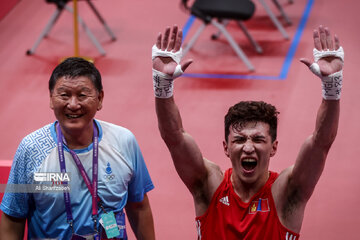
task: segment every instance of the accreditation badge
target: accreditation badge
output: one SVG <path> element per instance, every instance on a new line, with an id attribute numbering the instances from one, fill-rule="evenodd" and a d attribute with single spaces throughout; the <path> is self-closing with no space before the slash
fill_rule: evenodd
<path id="1" fill-rule="evenodd" d="M 109 211 L 111 212 L 101 214 L 102 224 L 103 228 L 105 229 L 106 235 L 108 239 L 116 237 L 118 237 L 120 234 L 119 230 L 114 213 L 112 212 L 114 211 Z"/>
<path id="2" fill-rule="evenodd" d="M 114 237 L 110 237 L 114 235 L 110 234 L 108 236 L 108 232 L 106 231 L 106 227 L 104 224 L 104 219 L 102 215 L 99 221 L 102 227 L 101 235 L 101 239 L 123 240 L 127 240 L 126 225 L 125 214 L 123 211 L 119 211 L 121 212 L 115 213 L 111 212 L 107 213 L 111 215 L 108 215 L 104 214 L 105 218 L 105 220 L 110 216 L 111 219 L 113 215 L 116 221 L 116 225 L 118 230 L 118 235 L 116 235 Z M 110 225 L 112 227 L 108 227 L 108 231 L 110 229 L 113 229 L 113 224 L 114 224 L 111 220 Z M 115 230 L 114 229 L 114 233 L 115 235 Z"/>

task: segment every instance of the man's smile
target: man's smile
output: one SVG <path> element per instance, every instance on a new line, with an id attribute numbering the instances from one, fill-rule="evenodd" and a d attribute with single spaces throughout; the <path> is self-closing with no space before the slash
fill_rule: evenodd
<path id="1" fill-rule="evenodd" d="M 79 118 L 83 116 L 83 114 L 65 114 L 66 117 L 70 119 L 74 119 Z"/>

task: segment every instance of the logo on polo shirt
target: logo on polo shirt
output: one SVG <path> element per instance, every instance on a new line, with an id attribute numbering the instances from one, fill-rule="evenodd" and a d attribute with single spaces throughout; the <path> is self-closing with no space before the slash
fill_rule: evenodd
<path id="1" fill-rule="evenodd" d="M 108 182 L 114 179 L 115 177 L 115 175 L 113 173 L 109 162 L 108 161 L 107 166 L 105 170 L 105 174 L 106 173 L 104 176 L 104 177 L 107 181 Z"/>

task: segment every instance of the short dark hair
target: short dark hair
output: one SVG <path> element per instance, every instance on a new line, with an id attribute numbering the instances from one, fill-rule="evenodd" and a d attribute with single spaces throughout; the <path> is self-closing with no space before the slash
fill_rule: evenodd
<path id="1" fill-rule="evenodd" d="M 71 57 L 66 59 L 57 66 L 53 71 L 51 76 L 49 80 L 49 91 L 52 92 L 58 79 L 62 77 L 68 77 L 72 79 L 82 76 L 88 77 L 93 83 L 96 89 L 100 92 L 103 88 L 101 79 L 101 75 L 97 68 L 94 65 L 94 64 L 82 58 L 76 57 Z"/>
<path id="2" fill-rule="evenodd" d="M 189 10 L 190 8 L 188 5 L 188 0 L 181 0 L 181 5 L 185 10 Z"/>
<path id="3" fill-rule="evenodd" d="M 272 105 L 261 101 L 242 101 L 229 108 L 228 112 L 225 117 L 225 141 L 227 142 L 230 131 L 230 127 L 237 128 L 241 127 L 244 123 L 249 122 L 263 122 L 269 124 L 270 128 L 269 129 L 269 133 L 273 141 L 275 141 L 277 137 L 277 127 L 278 119 L 277 117 L 279 113 L 276 108 Z"/>

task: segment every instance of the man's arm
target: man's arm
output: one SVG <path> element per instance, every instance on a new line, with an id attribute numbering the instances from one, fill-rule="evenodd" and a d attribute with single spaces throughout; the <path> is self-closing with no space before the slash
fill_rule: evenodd
<path id="1" fill-rule="evenodd" d="M 207 172 L 202 155 L 197 145 L 192 137 L 183 130 L 182 122 L 178 108 L 175 103 L 173 97 L 165 99 L 156 98 L 155 102 L 156 106 L 156 111 L 158 119 L 158 126 L 162 137 L 170 152 L 176 169 L 180 177 L 192 193 L 197 182 L 206 178 Z"/>
<path id="2" fill-rule="evenodd" d="M 154 57 L 154 45 L 153 50 L 153 75 L 154 83 L 156 112 L 158 120 L 158 125 L 161 135 L 167 146 L 171 154 L 177 172 L 182 180 L 196 199 L 198 194 L 202 195 L 206 184 L 209 183 L 209 170 L 215 169 L 215 172 L 221 173 L 220 169 L 215 165 L 204 159 L 195 141 L 183 128 L 180 113 L 172 95 L 172 80 L 176 77 L 179 66 L 181 67 L 181 73 L 191 64 L 192 60 L 188 60 L 180 64 L 180 61 L 176 62 L 176 56 L 173 58 L 162 55 Z M 157 40 L 155 49 L 173 53 L 179 53 L 181 45 L 182 33 L 175 25 L 171 32 L 171 37 L 169 26 L 165 31 L 163 39 L 160 32 Z M 159 81 L 159 71 L 162 78 Z M 169 87 L 166 83 L 169 82 Z M 164 91 L 167 91 L 164 96 Z"/>
<path id="3" fill-rule="evenodd" d="M 341 82 L 334 78 L 332 84 L 339 84 L 338 95 L 330 94 L 335 89 L 330 89 L 326 85 L 329 81 L 329 77 L 342 75 L 343 61 L 338 56 L 333 55 L 323 56 L 316 63 L 318 67 L 313 65 L 308 59 L 300 59 L 305 64 L 317 75 L 322 78 L 323 88 L 323 99 L 318 110 L 316 120 L 315 129 L 312 135 L 308 137 L 302 146 L 299 153 L 294 166 L 287 169 L 281 173 L 272 190 L 277 207 L 280 219 L 284 225 L 292 230 L 299 232 L 301 227 L 305 206 L 311 196 L 324 168 L 327 155 L 336 136 L 338 127 L 340 106 L 339 102 L 341 87 Z M 316 49 L 323 53 L 330 51 L 334 51 L 340 48 L 338 39 L 335 35 L 335 43 L 333 43 L 329 30 L 320 26 L 318 31 L 314 31 L 314 44 Z"/>
<path id="4" fill-rule="evenodd" d="M 125 208 L 131 227 L 135 235 L 138 240 L 154 240 L 155 238 L 154 225 L 152 213 L 149 201 L 147 194 L 145 194 L 142 202 L 128 202 Z"/>
<path id="5" fill-rule="evenodd" d="M 25 227 L 26 219 L 12 217 L 4 213 L 2 213 L 0 227 L 0 240 L 22 240 L 24 235 L 24 231 Z"/>

